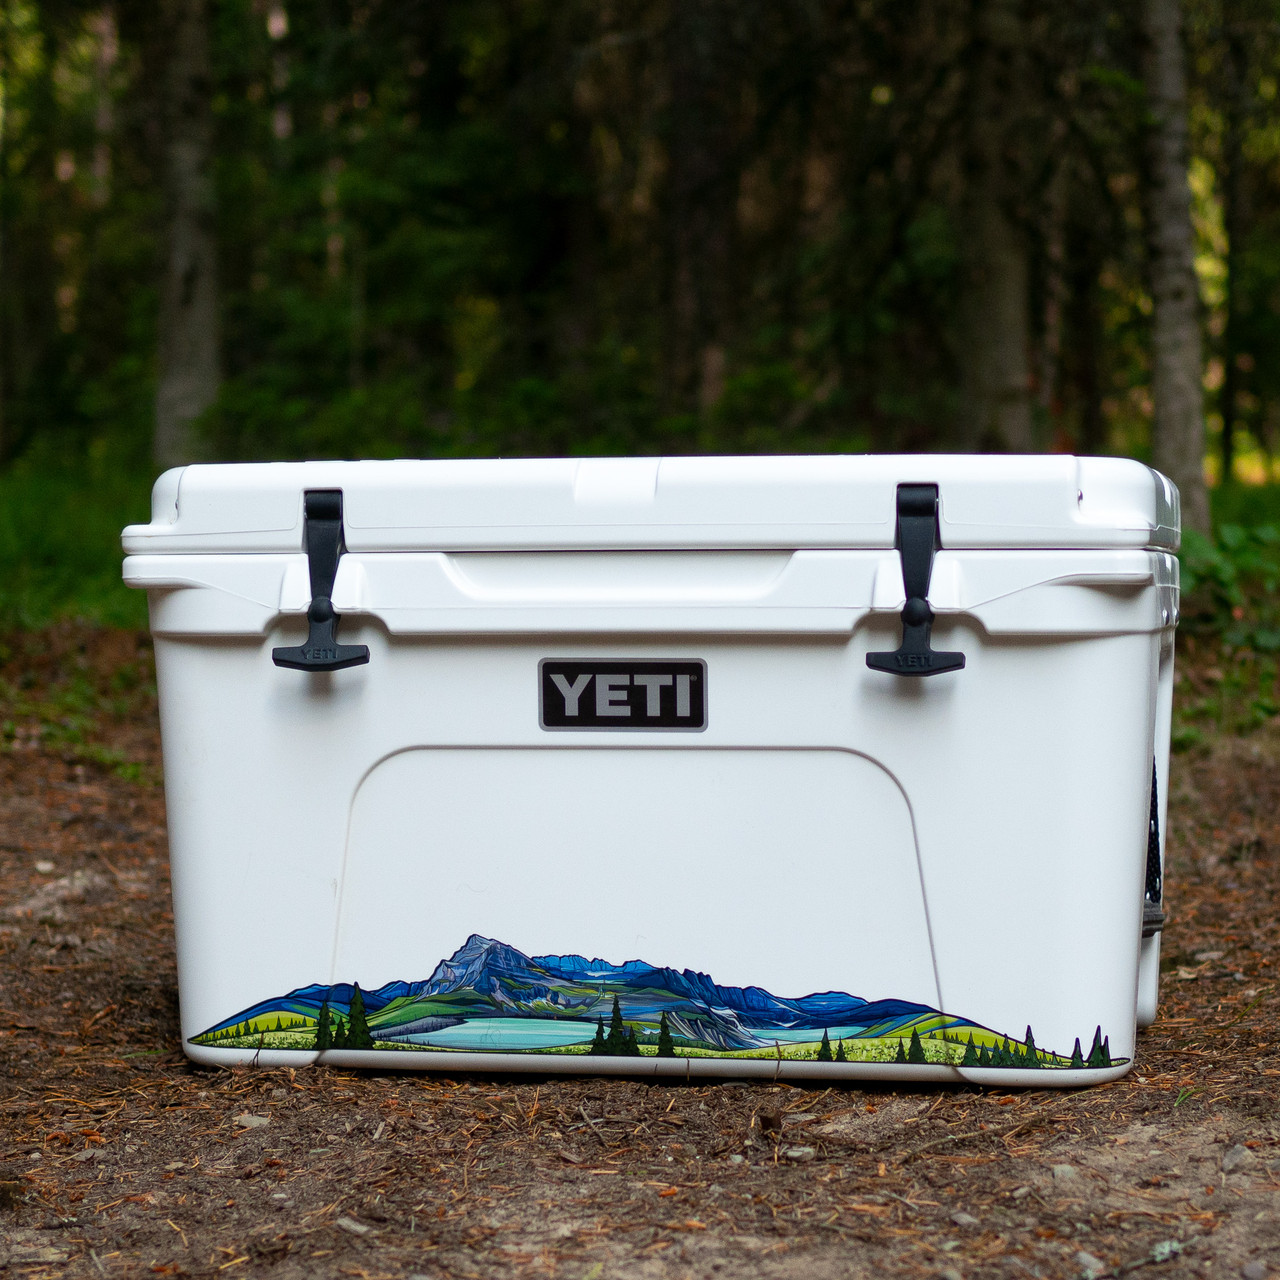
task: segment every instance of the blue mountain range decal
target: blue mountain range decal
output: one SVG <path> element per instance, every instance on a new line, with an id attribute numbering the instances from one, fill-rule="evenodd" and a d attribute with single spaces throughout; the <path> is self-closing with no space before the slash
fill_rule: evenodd
<path id="1" fill-rule="evenodd" d="M 621 964 L 573 954 L 530 957 L 506 943 L 473 933 L 454 954 L 441 961 L 426 981 L 395 981 L 361 994 L 371 1033 L 379 1041 L 394 1042 L 470 1018 L 523 1017 L 578 1019 L 591 1028 L 597 1019 L 609 1017 L 615 995 L 626 1022 L 655 1030 L 664 1012 L 673 1035 L 712 1048 L 731 1051 L 758 1048 L 775 1042 L 772 1032 L 814 1031 L 815 1037 L 828 1027 L 873 1030 L 879 1036 L 938 1012 L 928 1005 L 894 999 L 869 1001 L 845 992 L 826 991 L 793 998 L 779 997 L 758 986 L 721 986 L 705 973 L 657 966 L 636 958 Z M 349 1018 L 356 987 L 348 983 L 308 985 L 251 1006 L 202 1033 L 206 1039 L 235 1028 L 271 1024 L 272 1018 L 314 1020 L 325 1003 L 334 1017 Z M 969 1026 L 964 1019 L 946 1018 L 947 1026 Z"/>
<path id="2" fill-rule="evenodd" d="M 1036 1046 L 1029 1026 L 1021 1040 L 921 1003 L 892 999 L 867 1000 L 846 992 L 828 990 L 795 997 L 779 997 L 759 986 L 724 986 L 703 972 L 654 965 L 637 958 L 619 964 L 575 954 L 528 955 L 502 941 L 473 934 L 425 980 L 390 982 L 372 991 L 352 983 L 312 984 L 254 1004 L 193 1037 L 198 1044 L 242 1050 L 419 1049 L 472 1052 L 552 1052 L 648 1055 L 773 1056 L 827 1061 L 975 1067 L 1103 1069 L 1117 1065 L 1099 1026 L 1086 1057 L 1078 1038 L 1070 1056 Z"/>

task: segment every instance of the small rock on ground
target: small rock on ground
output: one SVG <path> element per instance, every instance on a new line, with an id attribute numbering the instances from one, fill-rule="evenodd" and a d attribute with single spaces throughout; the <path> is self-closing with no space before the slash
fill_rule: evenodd
<path id="1" fill-rule="evenodd" d="M 1082 1250 L 1076 1253 L 1075 1260 L 1087 1277 L 1098 1277 L 1108 1269 L 1107 1264 L 1102 1260 L 1092 1254 Z"/>

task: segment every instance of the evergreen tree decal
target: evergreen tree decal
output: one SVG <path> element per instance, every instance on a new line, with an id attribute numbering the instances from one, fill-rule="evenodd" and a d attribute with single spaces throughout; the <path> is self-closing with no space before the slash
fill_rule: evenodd
<path id="1" fill-rule="evenodd" d="M 636 1033 L 634 1027 L 629 1027 L 626 1035 L 624 1052 L 626 1056 L 637 1057 L 642 1056 L 637 1040 Z"/>
<path id="2" fill-rule="evenodd" d="M 676 1056 L 674 1044 L 669 1027 L 667 1012 L 665 1010 L 661 1013 L 657 1051 L 657 1056 L 661 1058 L 672 1058 Z M 598 1034 L 602 1038 L 603 1036 L 602 1022 Z"/>
<path id="3" fill-rule="evenodd" d="M 595 1055 L 605 1055 L 608 1051 L 605 1036 L 603 1021 L 603 1017 L 598 1017 L 596 1033 L 590 1050 L 590 1054 Z"/>
<path id="4" fill-rule="evenodd" d="M 908 1060 L 904 1051 L 902 1040 L 900 1036 L 897 1042 L 897 1049 L 896 1054 L 893 1060 L 895 1064 L 905 1064 Z"/>
<path id="5" fill-rule="evenodd" d="M 972 1034 L 970 1034 L 968 1040 L 961 1063 L 965 1067 L 976 1067 L 981 1065 L 979 1055 L 974 1042 Z"/>
<path id="6" fill-rule="evenodd" d="M 917 1029 L 913 1027 L 906 1059 L 907 1063 L 918 1065 L 927 1063 L 922 1044 Z"/>
<path id="7" fill-rule="evenodd" d="M 606 1042 L 606 1053 L 613 1056 L 625 1056 L 627 1052 L 626 1031 L 622 1018 L 618 996 L 614 994 L 610 1026 Z"/>
<path id="8" fill-rule="evenodd" d="M 848 1061 L 843 1042 L 841 1039 L 838 1043 L 835 1056 L 834 1061 L 838 1063 L 844 1063 Z"/>
<path id="9" fill-rule="evenodd" d="M 987 1046 L 983 1045 L 980 1049 L 978 1055 L 978 1066 L 986 1068 L 993 1066 L 992 1058 Z"/>
<path id="10" fill-rule="evenodd" d="M 1109 1049 L 1104 1048 L 1103 1039 L 1100 1026 L 1097 1026 L 1093 1042 L 1086 1063 L 1087 1068 L 1102 1068 L 1110 1065 Z"/>
<path id="11" fill-rule="evenodd" d="M 818 1049 L 816 1053 L 816 1060 L 822 1062 L 829 1062 L 833 1061 L 833 1056 L 829 1038 L 828 1031 L 824 1029 L 823 1035 Z"/>
<path id="12" fill-rule="evenodd" d="M 319 1051 L 327 1050 L 333 1047 L 333 1041 L 330 1008 L 326 997 L 320 1008 L 316 1028 L 316 1035 L 315 1048 Z"/>
<path id="13" fill-rule="evenodd" d="M 1028 1024 L 1025 1037 L 1025 1043 L 1024 1066 L 1031 1068 L 1037 1068 L 1041 1066 L 1031 1028 Z"/>
<path id="14" fill-rule="evenodd" d="M 349 1010 L 349 1022 L 347 1032 L 346 1047 L 352 1049 L 372 1049 L 373 1039 L 368 1026 L 364 1001 L 359 985 L 355 982 Z"/>
<path id="15" fill-rule="evenodd" d="M 1074 1046 L 1069 1065 L 1070 1069 L 1083 1069 L 1085 1064 L 1082 1053 L 1079 1037 L 1076 1037 Z"/>
<path id="16" fill-rule="evenodd" d="M 333 1035 L 333 1049 L 344 1049 L 348 1048 L 347 1029 L 342 1018 L 340 1016 L 336 1019 L 336 1023 Z"/>

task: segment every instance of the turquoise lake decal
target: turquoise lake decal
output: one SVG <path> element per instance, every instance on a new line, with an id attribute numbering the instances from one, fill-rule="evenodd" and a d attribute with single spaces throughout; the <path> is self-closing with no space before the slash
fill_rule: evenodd
<path id="1" fill-rule="evenodd" d="M 1109 1040 L 1098 1026 L 1086 1052 L 1078 1038 L 1070 1055 L 1036 1046 L 1030 1026 L 1020 1039 L 922 1004 L 893 999 L 868 1000 L 833 990 L 792 998 L 778 997 L 759 987 L 719 986 L 706 974 L 630 960 L 620 965 L 576 955 L 528 956 L 506 943 L 474 934 L 424 981 L 395 981 L 370 991 L 354 983 L 305 986 L 246 1008 L 194 1037 L 193 1044 L 216 1048 L 313 1051 L 348 1050 L 521 1053 L 677 1057 L 753 1058 L 1010 1068 L 1101 1069 L 1128 1061 L 1111 1057 Z"/>

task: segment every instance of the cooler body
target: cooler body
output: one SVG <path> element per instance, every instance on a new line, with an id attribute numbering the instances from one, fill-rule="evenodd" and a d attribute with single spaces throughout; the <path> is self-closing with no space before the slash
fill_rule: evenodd
<path id="1" fill-rule="evenodd" d="M 152 524 L 126 530 L 126 580 L 149 591 L 159 681 L 184 1049 L 197 1061 L 564 1072 L 945 1079 L 1046 1086 L 1105 1081 L 1129 1069 L 1138 1021 L 1155 1017 L 1160 843 L 1151 898 L 1153 820 L 1162 832 L 1177 584 L 1176 491 L 1136 463 L 1072 459 L 800 458 L 191 467 L 158 481 Z M 919 497 L 934 495 L 924 648 L 908 601 L 920 590 Z M 341 531 L 328 568 L 320 529 Z"/>

